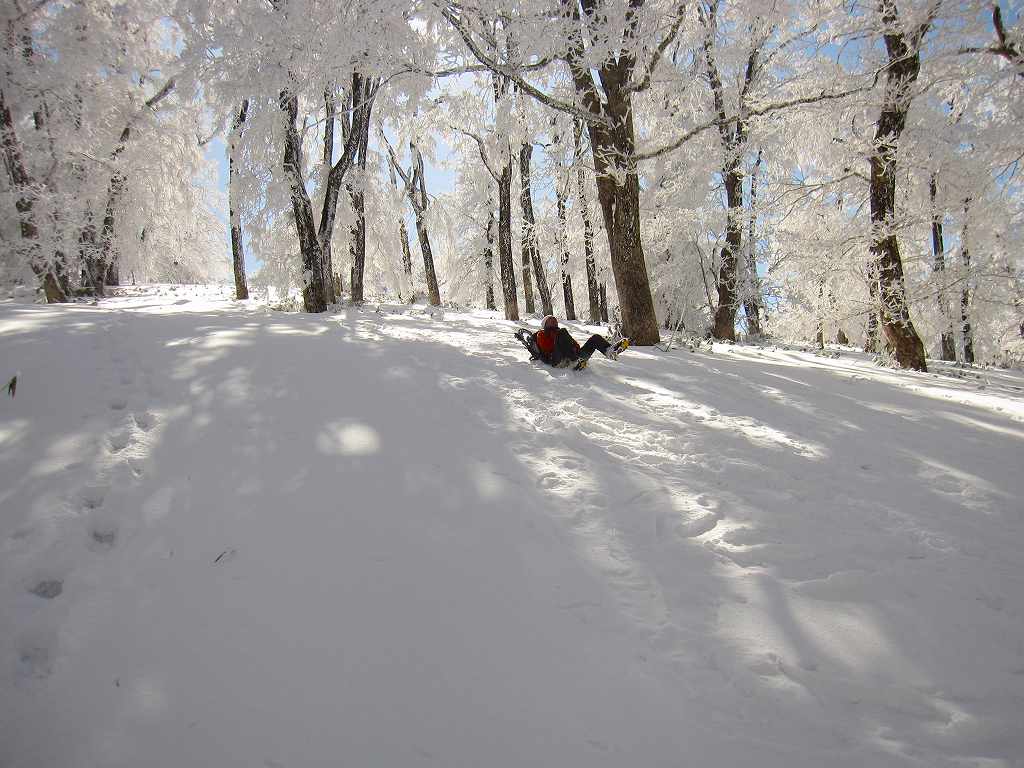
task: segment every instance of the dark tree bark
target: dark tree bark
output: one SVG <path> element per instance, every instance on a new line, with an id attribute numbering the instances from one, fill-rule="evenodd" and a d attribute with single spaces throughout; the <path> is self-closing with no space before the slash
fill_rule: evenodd
<path id="1" fill-rule="evenodd" d="M 588 201 L 586 193 L 585 174 L 583 163 L 582 130 L 582 122 L 576 118 L 574 122 L 574 150 L 576 169 L 577 191 L 579 206 L 583 223 L 583 235 L 588 294 L 589 314 L 588 321 L 593 324 L 601 322 L 601 300 L 598 285 L 594 246 L 594 229 L 590 214 Z"/>
<path id="2" fill-rule="evenodd" d="M 826 279 L 823 277 L 819 279 L 818 306 L 817 312 L 818 316 L 817 326 L 815 338 L 815 342 L 818 349 L 823 350 L 825 345 L 825 297 Z"/>
<path id="3" fill-rule="evenodd" d="M 412 274 L 412 266 L 411 253 L 409 245 L 407 228 L 404 216 L 400 212 L 396 217 L 396 221 L 398 229 L 398 236 L 402 257 L 402 268 L 403 274 L 410 278 Z M 393 166 L 389 162 L 390 178 L 393 186 L 397 191 L 397 182 Z"/>
<path id="4" fill-rule="evenodd" d="M 526 295 L 526 312 L 532 314 L 535 310 L 529 276 L 531 264 L 544 315 L 553 315 L 553 307 L 549 288 L 539 249 L 534 212 L 532 204 L 531 174 L 530 167 L 533 148 L 532 144 L 526 143 L 521 146 L 520 157 L 521 195 L 520 199 L 523 217 L 522 245 L 523 249 L 524 291 Z"/>
<path id="5" fill-rule="evenodd" d="M 932 214 L 931 229 L 933 256 L 933 271 L 939 284 L 937 301 L 942 325 L 940 333 L 940 358 L 944 361 L 956 361 L 955 337 L 947 292 L 945 284 L 945 253 L 943 233 L 943 215 L 936 205 L 937 191 L 937 182 L 936 173 L 932 172 L 929 181 L 929 194 Z"/>
<path id="6" fill-rule="evenodd" d="M 533 215 L 529 189 L 529 165 L 532 152 L 532 144 L 524 143 L 520 149 L 520 171 L 521 179 L 520 198 L 522 214 L 521 241 L 522 263 L 522 276 L 525 306 L 526 314 L 532 314 L 536 312 L 530 273 L 532 266 L 531 256 L 533 229 Z"/>
<path id="7" fill-rule="evenodd" d="M 353 303 L 362 303 L 364 299 L 364 281 L 366 246 L 365 195 L 362 185 L 366 167 L 369 131 L 361 129 L 364 121 L 368 129 L 372 104 L 369 100 L 369 81 L 356 74 L 353 79 L 353 85 L 349 98 L 349 116 L 343 120 L 343 128 L 346 139 L 359 131 L 354 164 L 361 172 L 357 186 L 350 182 L 346 186 L 355 220 L 350 230 L 349 251 L 352 265 L 350 288 Z"/>
<path id="8" fill-rule="evenodd" d="M 877 264 L 871 263 L 868 268 L 869 309 L 866 322 L 864 352 L 876 354 L 880 352 L 879 312 L 879 288 Z"/>
<path id="9" fill-rule="evenodd" d="M 684 22 L 686 3 L 677 3 L 662 40 L 639 45 L 640 25 L 646 0 L 631 0 L 625 15 L 625 25 L 615 39 L 608 38 L 608 16 L 600 0 L 559 0 L 567 32 L 567 46 L 559 58 L 568 65 L 576 93 L 573 102 L 562 101 L 542 92 L 518 74 L 514 57 L 498 55 L 497 43 L 485 32 L 480 34 L 484 41 L 483 47 L 475 40 L 478 33 L 465 23 L 465 11 L 460 4 L 448 3 L 442 12 L 479 62 L 495 73 L 514 79 L 520 90 L 546 105 L 577 116 L 587 123 L 594 159 L 599 200 L 603 214 L 624 329 L 636 345 L 653 345 L 661 339 L 641 242 L 639 192 L 632 95 L 650 87 L 653 73 Z M 594 49 L 612 51 L 598 62 L 587 54 Z M 641 51 L 645 61 L 637 61 Z M 484 48 L 496 51 L 490 56 Z"/>
<path id="10" fill-rule="evenodd" d="M 437 306 L 441 304 L 440 292 L 435 270 L 433 257 L 427 232 L 425 217 L 429 203 L 425 183 L 424 165 L 421 152 L 414 145 L 410 144 L 414 159 L 414 166 L 413 185 L 416 189 L 416 195 L 418 202 L 414 207 L 416 226 L 424 262 L 425 277 L 428 291 L 428 301 L 430 305 Z"/>
<path id="11" fill-rule="evenodd" d="M 884 28 L 883 34 L 888 56 L 884 102 L 876 127 L 873 149 L 870 158 L 870 208 L 874 234 L 870 248 L 877 266 L 882 332 L 898 365 L 922 371 L 927 370 L 924 346 L 911 320 L 905 294 L 905 279 L 898 241 L 893 228 L 895 212 L 897 152 L 913 95 L 913 88 L 920 70 L 920 45 L 931 24 L 931 18 L 909 33 L 902 28 L 895 0 L 880 0 L 879 4 Z"/>
<path id="12" fill-rule="evenodd" d="M 402 255 L 402 270 L 406 280 L 408 280 L 411 287 L 412 266 L 411 254 L 408 237 L 408 233 L 405 218 L 400 210 L 396 218 L 398 233 L 398 237 Z M 389 162 L 389 168 L 390 178 L 393 188 L 398 189 L 394 166 Z"/>
<path id="13" fill-rule="evenodd" d="M 644 73 L 630 50 L 638 30 L 639 12 L 644 0 L 633 0 L 630 5 L 632 11 L 624 35 L 622 54 L 610 56 L 595 67 L 585 56 L 584 29 L 592 41 L 602 39 L 604 16 L 597 0 L 561 0 L 563 14 L 572 24 L 565 58 L 569 66 L 578 100 L 590 118 L 587 122 L 595 166 L 598 197 L 608 237 L 612 270 L 616 285 L 624 331 L 635 345 L 653 345 L 661 340 L 641 238 L 638 172 L 632 94 L 643 87 L 634 78 L 650 77 L 653 63 Z M 603 94 L 599 94 L 591 69 L 596 70 Z"/>
<path id="14" fill-rule="evenodd" d="M 964 363 L 973 364 L 975 360 L 972 329 L 970 319 L 970 297 L 969 282 L 971 257 L 970 259 L 968 222 L 969 210 L 971 201 L 969 197 L 964 202 L 964 221 L 961 231 L 961 257 L 964 274 L 960 300 L 960 321 L 963 344 L 963 351 Z"/>
<path id="15" fill-rule="evenodd" d="M 116 215 L 122 206 L 122 199 L 127 186 L 127 176 L 119 169 L 113 172 L 109 181 L 103 221 L 100 233 L 100 242 L 98 253 L 95 248 L 91 249 L 91 258 L 86 261 L 86 271 L 95 293 L 101 297 L 104 293 L 105 281 L 111 266 L 116 263 L 117 257 L 114 244 Z M 130 139 L 133 125 L 145 111 L 153 108 L 172 93 L 176 86 L 175 80 L 170 78 L 157 93 L 145 102 L 144 109 L 126 124 L 110 157 L 110 164 L 116 166 L 118 160 L 125 150 Z M 86 226 L 93 226 L 90 219 Z M 94 233 L 91 237 L 94 242 Z"/>
<path id="16" fill-rule="evenodd" d="M 328 179 L 334 162 L 335 126 L 337 115 L 336 99 L 334 87 L 330 86 L 324 89 L 325 118 L 322 167 L 323 184 Z M 341 295 L 341 282 L 340 273 L 336 273 L 333 263 L 332 242 L 329 238 L 322 246 L 323 270 L 326 276 L 325 283 L 328 303 L 335 303 Z"/>
<path id="17" fill-rule="evenodd" d="M 229 216 L 230 234 L 233 268 L 237 300 L 249 299 L 245 267 L 242 233 L 239 208 L 238 172 L 236 168 L 238 147 L 243 127 L 246 120 L 249 103 L 248 99 L 243 99 L 239 112 L 233 119 L 228 151 L 229 180 L 228 184 L 229 202 Z"/>
<path id="18" fill-rule="evenodd" d="M 364 281 L 366 249 L 365 191 L 362 187 L 363 180 L 361 177 L 359 189 L 350 189 L 350 200 L 355 217 L 355 221 L 350 230 L 350 241 L 349 248 L 353 269 L 353 280 L 351 284 L 352 302 L 361 303 L 364 299 Z M 368 144 L 365 140 L 359 147 L 356 161 L 361 171 L 365 172 Z"/>
<path id="19" fill-rule="evenodd" d="M 337 205 L 345 176 L 355 159 L 369 125 L 370 112 L 379 82 L 372 78 L 364 78 L 358 73 L 353 73 L 352 90 L 360 95 L 352 113 L 353 121 L 340 158 L 332 165 L 325 181 L 325 191 L 319 226 L 315 224 L 311 201 L 304 185 L 302 147 L 296 124 L 298 113 L 298 98 L 289 88 L 280 93 L 279 104 L 284 117 L 285 138 L 282 168 L 289 185 L 293 212 L 305 277 L 303 292 L 304 309 L 308 312 L 321 312 L 326 310 L 332 293 L 333 280 L 325 270 L 324 249 L 330 247 L 337 213 Z"/>
<path id="20" fill-rule="evenodd" d="M 414 143 L 410 141 L 410 150 L 412 157 L 412 169 L 407 172 L 401 166 L 393 149 L 381 131 L 381 138 L 387 149 L 390 165 L 401 177 L 405 186 L 406 195 L 413 209 L 417 234 L 424 262 L 424 269 L 428 292 L 428 302 L 435 307 L 441 304 L 439 287 L 436 276 L 426 220 L 426 215 L 429 204 L 429 198 L 426 191 L 424 166 L 421 153 Z"/>
<path id="21" fill-rule="evenodd" d="M 488 221 L 486 231 L 486 244 L 483 252 L 485 296 L 487 310 L 496 310 L 495 298 L 493 282 L 493 251 L 495 219 L 492 201 L 488 200 Z"/>
<path id="22" fill-rule="evenodd" d="M 752 171 L 750 181 L 750 204 L 748 224 L 748 235 L 746 253 L 746 277 L 743 304 L 746 317 L 748 334 L 752 336 L 759 336 L 761 332 L 760 314 L 761 310 L 761 298 L 760 283 L 757 273 L 756 248 L 757 187 L 763 151 L 759 150 Z"/>
<path id="23" fill-rule="evenodd" d="M 9 171 L 17 196 L 15 207 L 18 213 L 20 234 L 28 249 L 29 264 L 41 283 L 48 303 L 67 302 L 67 297 L 51 267 L 42 260 L 38 239 L 39 234 L 34 213 L 35 199 L 34 184 L 25 164 L 21 146 L 16 133 L 13 116 L 5 99 L 4 91 L 0 88 L 0 138 L 3 148 L 5 164 Z"/>
<path id="24" fill-rule="evenodd" d="M 4 163 L 9 173 L 13 187 L 16 192 L 15 208 L 18 214 L 20 236 L 26 247 L 29 265 L 39 280 L 48 304 L 67 301 L 67 293 L 53 264 L 43 256 L 39 242 L 39 232 L 35 216 L 35 206 L 37 198 L 36 184 L 26 166 L 22 147 L 17 136 L 14 118 L 0 86 L 0 142 L 3 148 Z M 31 35 L 27 31 L 21 36 L 22 56 L 30 61 L 34 55 Z M 12 23 L 9 29 L 10 46 L 17 45 Z M 41 116 L 34 115 L 35 124 L 39 128 Z"/>
<path id="25" fill-rule="evenodd" d="M 714 51 L 718 0 L 714 0 L 705 11 L 701 7 L 701 15 L 705 28 L 703 47 L 704 60 L 712 92 L 715 113 L 720 121 L 718 128 L 723 155 L 722 172 L 726 197 L 726 227 L 725 244 L 721 250 L 719 268 L 716 280 L 718 302 L 713 319 L 711 334 L 718 339 L 735 340 L 735 325 L 739 299 L 737 288 L 739 260 L 742 256 L 743 180 L 742 162 L 747 140 L 747 125 L 742 116 L 746 110 L 747 96 L 759 70 L 760 43 L 755 43 L 748 55 L 744 76 L 739 95 L 739 117 L 730 122 L 726 113 L 724 91 Z"/>
<path id="26" fill-rule="evenodd" d="M 406 223 L 404 217 L 399 217 L 398 222 L 399 236 L 402 253 L 402 269 L 407 278 L 411 279 L 412 275 L 412 266 L 411 253 L 409 245 Z"/>
<path id="27" fill-rule="evenodd" d="M 606 284 L 602 281 L 599 285 L 600 313 L 601 321 L 605 323 L 609 323 L 609 318 L 606 289 Z"/>
<path id="28" fill-rule="evenodd" d="M 566 213 L 566 197 L 560 178 L 556 182 L 556 203 L 559 228 L 560 263 L 565 313 L 566 320 L 577 320 L 576 316 L 570 269 L 569 264 L 570 256 L 568 248 Z"/>
<path id="29" fill-rule="evenodd" d="M 511 192 L 512 168 L 510 155 L 506 151 L 506 161 L 498 178 L 499 199 L 498 240 L 499 269 L 502 283 L 505 317 L 509 320 L 519 320 L 518 298 L 511 243 Z"/>
<path id="30" fill-rule="evenodd" d="M 421 248 L 428 291 L 428 301 L 430 305 L 439 306 L 441 302 L 432 253 L 428 236 L 425 217 L 428 204 L 428 200 L 426 191 L 424 166 L 421 153 L 417 148 L 411 145 L 415 161 L 414 185 L 417 189 L 419 205 L 415 207 L 415 214 L 416 226 Z"/>
<path id="31" fill-rule="evenodd" d="M 280 93 L 279 104 L 285 115 L 285 143 L 282 169 L 288 182 L 291 194 L 292 210 L 298 238 L 304 273 L 303 300 L 305 312 L 322 312 L 327 310 L 328 290 L 324 280 L 323 255 L 314 220 L 311 202 L 306 189 L 302 168 L 302 148 L 296 125 L 298 113 L 298 98 L 287 89 Z"/>
<path id="32" fill-rule="evenodd" d="M 519 320 L 518 296 L 512 251 L 511 212 L 511 186 L 513 173 L 510 140 L 506 132 L 501 129 L 499 136 L 501 159 L 500 171 L 491 165 L 485 155 L 482 140 L 477 142 L 485 165 L 498 184 L 498 246 L 499 270 L 502 288 L 505 318 L 511 320 Z M 508 78 L 492 72 L 492 87 L 496 111 L 501 109 L 503 100 L 507 97 L 510 86 Z"/>

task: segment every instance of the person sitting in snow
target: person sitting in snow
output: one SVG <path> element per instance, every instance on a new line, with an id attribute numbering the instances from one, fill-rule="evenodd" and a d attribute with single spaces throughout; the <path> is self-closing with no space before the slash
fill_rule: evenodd
<path id="1" fill-rule="evenodd" d="M 623 339 L 614 345 L 601 335 L 595 334 L 581 347 L 565 328 L 561 328 L 556 317 L 549 315 L 544 318 L 541 329 L 532 335 L 532 340 L 536 346 L 539 359 L 552 366 L 561 367 L 575 364 L 576 369 L 584 367 L 593 353 L 598 350 L 609 359 L 615 360 L 620 352 L 628 345 L 628 340 Z"/>

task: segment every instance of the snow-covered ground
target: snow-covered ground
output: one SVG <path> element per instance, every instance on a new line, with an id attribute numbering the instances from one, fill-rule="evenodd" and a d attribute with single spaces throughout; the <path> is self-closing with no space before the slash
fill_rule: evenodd
<path id="1" fill-rule="evenodd" d="M 853 351 L 834 359 L 785 349 L 716 345 L 711 352 L 629 350 L 616 364 L 597 357 L 582 375 L 528 364 L 507 323 L 485 312 L 429 316 L 417 309 L 345 310 L 329 315 L 282 314 L 193 288 L 165 288 L 107 300 L 98 307 L 0 304 L 0 379 L 20 371 L 16 396 L 0 403 L 0 766 L 306 767 L 311 766 L 757 766 L 1022 766 L 1024 747 L 1024 375 L 995 371 L 908 373 L 880 369 Z"/>

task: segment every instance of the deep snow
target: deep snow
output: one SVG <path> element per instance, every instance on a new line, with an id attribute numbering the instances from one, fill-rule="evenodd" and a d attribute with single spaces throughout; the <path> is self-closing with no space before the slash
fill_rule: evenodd
<path id="1" fill-rule="evenodd" d="M 615 364 L 598 357 L 582 375 L 528 364 L 507 323 L 488 312 L 434 314 L 411 308 L 347 309 L 327 315 L 284 314 L 222 298 L 223 290 L 171 287 L 130 290 L 95 307 L 0 304 L 0 379 L 20 370 L 17 395 L 0 403 L 0 766 L 559 766 L 1022 766 L 1024 751 L 1024 375 L 997 371 L 909 373 L 881 369 L 851 350 L 834 359 L 796 350 L 715 345 L 713 353 L 632 349 Z"/>

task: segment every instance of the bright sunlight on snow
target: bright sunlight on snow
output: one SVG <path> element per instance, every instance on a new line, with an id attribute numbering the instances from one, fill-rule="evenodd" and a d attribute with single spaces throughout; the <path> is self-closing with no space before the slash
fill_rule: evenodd
<path id="1" fill-rule="evenodd" d="M 494 311 L 428 313 L 410 306 L 343 308 L 329 315 L 287 314 L 227 299 L 214 289 L 129 290 L 96 306 L 0 304 L 0 374 L 21 376 L 0 410 L 0 764 L 7 766 L 488 766 L 779 766 L 1021 766 L 1024 740 L 1024 375 L 992 369 L 896 372 L 847 349 L 834 357 L 779 347 L 714 344 L 713 351 L 630 349 L 616 363 L 597 356 L 582 374 L 533 364 Z"/>

